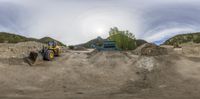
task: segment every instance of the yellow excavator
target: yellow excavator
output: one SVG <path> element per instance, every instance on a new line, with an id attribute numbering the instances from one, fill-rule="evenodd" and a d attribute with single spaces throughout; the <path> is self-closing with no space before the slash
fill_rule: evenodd
<path id="1" fill-rule="evenodd" d="M 30 52 L 30 53 L 26 60 L 27 60 L 27 61 L 29 65 L 33 65 L 38 64 L 45 60 L 48 61 L 52 61 L 55 57 L 60 56 L 61 52 L 60 46 L 57 45 L 59 44 L 55 41 L 51 41 L 47 43 L 49 44 L 48 45 L 47 47 L 43 47 L 41 51 L 37 52 L 34 51 Z"/>

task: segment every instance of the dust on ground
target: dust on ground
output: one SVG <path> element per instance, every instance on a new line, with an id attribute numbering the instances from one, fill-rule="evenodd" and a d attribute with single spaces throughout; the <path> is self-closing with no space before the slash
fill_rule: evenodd
<path id="1" fill-rule="evenodd" d="M 140 99 L 199 99 L 200 97 L 199 92 L 200 94 L 200 61 L 200 57 L 190 57 L 185 55 L 181 55 L 175 52 L 161 55 L 136 55 L 131 52 L 121 52 L 117 51 L 99 52 L 91 50 L 87 51 L 67 51 L 59 57 L 52 61 L 44 61 L 43 63 L 36 66 L 30 66 L 23 62 L 21 58 L 20 58 L 21 53 L 16 53 L 19 54 L 18 60 L 13 61 L 0 61 L 0 99 L 69 99 Z M 8 53 L 4 51 L 0 53 Z M 19 65 L 18 61 L 22 61 Z M 19 45 L 24 45 L 24 42 Z"/>

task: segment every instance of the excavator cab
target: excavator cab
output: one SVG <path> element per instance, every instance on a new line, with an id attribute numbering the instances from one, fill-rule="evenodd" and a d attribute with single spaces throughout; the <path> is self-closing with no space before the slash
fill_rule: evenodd
<path id="1" fill-rule="evenodd" d="M 49 42 L 48 43 L 48 47 L 50 48 L 54 48 L 59 45 L 57 43 L 56 41 L 51 41 Z"/>

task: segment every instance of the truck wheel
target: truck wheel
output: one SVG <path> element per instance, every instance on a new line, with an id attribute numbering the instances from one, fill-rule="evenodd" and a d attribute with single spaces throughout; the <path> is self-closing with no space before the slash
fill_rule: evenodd
<path id="1" fill-rule="evenodd" d="M 52 61 L 54 58 L 54 52 L 51 50 L 47 50 L 45 53 L 44 58 L 45 60 Z"/>

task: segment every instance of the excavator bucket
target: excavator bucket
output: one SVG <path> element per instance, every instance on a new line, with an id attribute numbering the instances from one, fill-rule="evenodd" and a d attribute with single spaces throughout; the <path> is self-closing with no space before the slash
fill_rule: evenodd
<path id="1" fill-rule="evenodd" d="M 27 63 L 31 66 L 38 64 L 41 64 L 43 61 L 43 55 L 39 52 L 30 52 L 30 53 L 26 60 L 27 60 Z"/>

